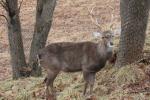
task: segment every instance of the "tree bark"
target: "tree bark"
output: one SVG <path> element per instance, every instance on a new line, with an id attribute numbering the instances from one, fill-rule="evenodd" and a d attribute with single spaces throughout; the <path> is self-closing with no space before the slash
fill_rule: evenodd
<path id="1" fill-rule="evenodd" d="M 40 66 L 38 66 L 36 58 L 36 55 L 39 49 L 43 48 L 45 46 L 48 35 L 50 29 L 52 24 L 52 20 L 54 9 L 56 4 L 56 0 L 37 0 L 36 17 L 36 22 L 34 32 L 33 38 L 31 46 L 29 61 L 30 66 L 32 67 L 32 72 L 30 73 L 34 76 L 40 76 L 41 74 L 41 70 Z"/>
<path id="2" fill-rule="evenodd" d="M 125 65 L 130 64 L 138 60 L 142 57 L 144 44 L 145 43 L 146 29 L 148 20 L 149 8 L 149 0 L 120 0 L 120 4 L 121 26 L 121 34 L 119 47 L 119 51 L 117 57 L 116 66 L 120 67 Z"/>
<path id="3" fill-rule="evenodd" d="M 22 69 L 24 68 L 22 67 L 27 67 L 26 61 L 25 60 L 25 56 L 23 46 L 21 31 L 21 28 L 19 15 L 18 0 L 6 0 L 7 6 L 8 22 L 8 33 L 9 43 L 10 49 L 11 61 L 13 73 L 13 79 L 18 79 L 19 77 L 26 76 L 26 72 L 25 74 Z"/>

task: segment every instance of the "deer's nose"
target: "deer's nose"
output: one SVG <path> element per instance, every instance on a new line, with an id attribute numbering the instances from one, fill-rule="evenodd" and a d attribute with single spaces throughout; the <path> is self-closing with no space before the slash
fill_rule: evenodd
<path id="1" fill-rule="evenodd" d="M 113 42 L 110 42 L 110 45 L 114 45 Z"/>

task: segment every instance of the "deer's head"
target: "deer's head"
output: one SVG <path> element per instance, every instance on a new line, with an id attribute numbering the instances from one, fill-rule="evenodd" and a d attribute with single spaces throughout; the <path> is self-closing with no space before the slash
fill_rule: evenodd
<path id="1" fill-rule="evenodd" d="M 94 7 L 90 10 L 88 9 L 91 20 L 99 29 L 99 32 L 93 32 L 93 34 L 92 35 L 96 38 L 100 39 L 102 43 L 103 42 L 105 45 L 105 46 L 109 47 L 113 47 L 113 40 L 114 34 L 112 30 L 113 24 L 112 22 L 114 18 L 112 13 L 111 18 L 111 20 L 109 24 L 110 25 L 101 25 L 99 21 L 98 23 L 98 20 L 95 16 L 93 12 L 93 10 L 96 8 Z"/>

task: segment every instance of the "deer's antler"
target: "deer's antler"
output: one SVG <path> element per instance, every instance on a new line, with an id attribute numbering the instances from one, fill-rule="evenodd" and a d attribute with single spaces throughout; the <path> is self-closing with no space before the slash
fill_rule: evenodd
<path id="1" fill-rule="evenodd" d="M 99 23 L 97 18 L 94 18 L 95 14 L 94 16 L 93 11 L 95 7 L 92 7 L 91 11 L 88 7 L 88 11 L 92 22 L 101 30 L 102 30 L 101 25 Z"/>

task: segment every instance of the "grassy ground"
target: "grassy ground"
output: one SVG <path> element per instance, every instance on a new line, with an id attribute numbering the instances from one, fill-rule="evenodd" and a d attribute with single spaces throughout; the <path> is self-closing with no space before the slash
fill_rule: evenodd
<path id="1" fill-rule="evenodd" d="M 116 33 L 120 25 L 119 8 L 119 0 L 77 0 L 73 1 L 67 0 L 58 0 L 54 15 L 53 24 L 50 32 L 47 43 L 48 44 L 52 42 L 65 41 L 76 41 L 74 42 L 83 41 L 87 41 L 85 40 L 93 41 L 91 34 L 92 32 L 99 31 L 97 27 L 91 22 L 88 12 L 88 8 L 92 8 L 94 5 L 96 8 L 94 11 L 95 15 L 100 19 L 100 24 L 106 27 L 102 27 L 103 31 L 110 28 L 109 27 L 110 22 L 114 24 L 113 29 Z M 150 100 L 150 84 L 149 79 L 150 72 L 149 65 L 141 64 L 135 64 L 119 69 L 112 66 L 108 64 L 108 65 L 97 74 L 96 80 L 94 88 L 94 95 L 91 100 Z M 1 22 L 0 31 L 0 57 L 1 55 L 0 62 L 0 100 L 41 100 L 45 99 L 45 85 L 42 84 L 45 75 L 45 71 L 43 76 L 37 78 L 33 77 L 17 80 L 11 80 L 11 70 L 8 41 L 7 37 L 6 24 L 4 20 L 0 18 L 0 24 Z M 83 100 L 86 98 L 82 94 L 84 84 L 82 76 L 82 72 L 77 73 L 60 73 L 56 80 L 54 84 L 59 95 L 57 96 L 58 100 Z M 33 32 L 35 20 L 35 12 L 36 0 L 30 1 L 32 0 L 24 0 L 23 7 L 22 5 L 21 13 L 22 31 L 25 51 L 27 60 L 28 62 L 28 57 L 30 48 L 30 44 L 32 39 Z M 144 55 L 149 55 L 150 45 L 150 39 L 149 30 L 147 35 L 145 47 L 146 54 Z M 114 39 L 116 47 L 118 44 L 119 38 L 117 34 L 116 34 Z M 115 15 L 112 22 L 111 20 L 111 14 Z M 0 13 L 4 13 L 3 10 L 0 9 Z"/>
<path id="2" fill-rule="evenodd" d="M 92 98 L 92 100 L 149 100 L 150 98 L 150 80 L 149 82 L 150 76 L 150 68 L 142 63 L 140 64 L 135 64 L 119 69 L 112 66 L 108 65 L 98 73 L 97 72 L 96 81 L 94 87 L 94 94 Z M 32 77 L 29 77 L 29 78 L 17 80 L 13 80 L 9 79 L 0 82 L 0 100 L 44 100 L 45 98 L 45 91 L 44 84 L 42 84 L 44 77 L 40 77 L 36 78 Z M 83 100 L 86 98 L 82 95 L 84 83 L 81 72 L 77 73 L 61 73 L 56 79 L 54 83 L 54 85 L 56 89 L 58 94 L 57 97 L 58 100 Z"/>

